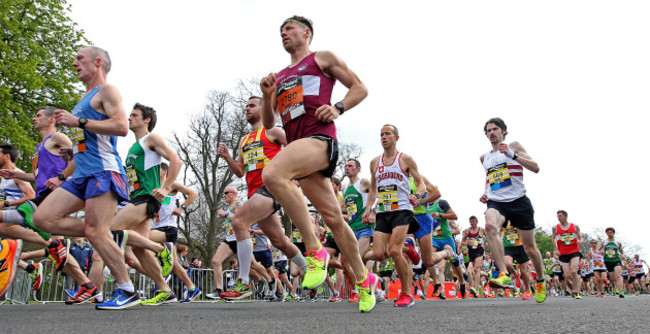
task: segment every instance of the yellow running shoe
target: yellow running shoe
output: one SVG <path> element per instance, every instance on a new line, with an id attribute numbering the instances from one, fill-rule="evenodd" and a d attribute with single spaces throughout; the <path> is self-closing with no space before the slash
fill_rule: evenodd
<path id="1" fill-rule="evenodd" d="M 325 281 L 327 274 L 328 264 L 330 257 L 328 253 L 324 247 L 321 244 L 319 250 L 315 251 L 311 250 L 307 250 L 305 258 L 307 263 L 307 270 L 304 276 L 302 286 L 303 289 L 314 289 L 321 285 Z"/>
<path id="2" fill-rule="evenodd" d="M 366 269 L 366 278 L 362 281 L 357 283 L 357 287 L 359 295 L 359 312 L 369 312 L 376 306 L 375 291 L 379 280 L 377 276 L 372 273 L 368 273 Z"/>

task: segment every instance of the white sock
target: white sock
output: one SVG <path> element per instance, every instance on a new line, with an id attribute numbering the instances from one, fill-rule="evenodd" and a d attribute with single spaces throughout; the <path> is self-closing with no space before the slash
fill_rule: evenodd
<path id="1" fill-rule="evenodd" d="M 251 238 L 247 238 L 242 241 L 237 241 L 237 253 L 239 265 L 239 271 L 238 278 L 241 279 L 242 283 L 247 285 L 250 281 L 249 274 L 250 276 L 250 271 L 251 263 L 253 255 L 253 246 Z"/>
<path id="2" fill-rule="evenodd" d="M 130 281 L 129 281 L 126 283 L 118 284 L 116 288 L 121 289 L 127 292 L 132 293 L 135 291 L 133 283 Z"/>

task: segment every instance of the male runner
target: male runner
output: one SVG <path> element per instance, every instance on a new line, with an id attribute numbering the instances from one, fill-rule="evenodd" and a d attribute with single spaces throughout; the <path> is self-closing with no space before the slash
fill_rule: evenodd
<path id="1" fill-rule="evenodd" d="M 579 246 L 583 241 L 578 225 L 567 222 L 568 213 L 561 209 L 557 213 L 558 224 L 552 228 L 552 237 L 554 241 L 554 252 L 558 257 L 561 263 L 564 275 L 564 278 L 567 283 L 568 288 L 572 290 L 573 297 L 576 299 L 581 299 L 580 293 L 580 280 L 579 267 L 581 254 Z"/>
<path id="2" fill-rule="evenodd" d="M 469 220 L 470 224 L 469 228 L 463 230 L 462 235 L 461 243 L 468 247 L 468 252 L 469 262 L 473 271 L 470 291 L 474 295 L 482 291 L 481 286 L 481 270 L 483 269 L 484 251 L 484 247 L 483 247 L 485 235 L 485 230 L 481 227 L 478 226 L 478 219 L 474 216 L 470 216 Z"/>
<path id="3" fill-rule="evenodd" d="M 33 232 L 18 228 L 3 227 L 1 233 L 48 247 L 57 243 L 61 245 L 70 242 L 64 239 L 51 239 L 49 233 L 42 231 L 35 227 L 32 218 L 35 208 L 55 189 L 61 185 L 74 170 L 75 166 L 74 162 L 68 163 L 62 159 L 59 150 L 64 147 L 70 147 L 72 143 L 66 135 L 56 131 L 56 121 L 53 108 L 48 107 L 38 109 L 35 115 L 32 119 L 34 127 L 41 135 L 42 141 L 36 146 L 34 158 L 32 162 L 33 173 L 26 173 L 16 169 L 2 169 L 0 173 L 3 178 L 34 182 L 36 189 L 35 198 L 18 206 L 13 210 L 4 210 L 2 222 L 17 224 L 34 231 Z M 98 296 L 98 290 L 95 286 L 82 271 L 76 260 L 65 257 L 55 264 L 57 269 L 62 270 L 80 286 L 78 293 L 70 300 L 66 301 L 66 304 L 89 302 Z M 21 262 L 19 266 L 28 272 L 33 282 L 34 291 L 42 281 L 41 275 L 42 271 L 40 264 L 29 264 Z M 38 251 L 23 253 L 22 259 L 44 256 L 48 256 L 47 248 L 43 254 Z M 38 233 L 38 237 L 32 235 Z"/>
<path id="4" fill-rule="evenodd" d="M 378 206 L 366 211 L 363 216 L 364 221 L 370 223 L 376 222 L 373 250 L 373 258 L 377 261 L 383 261 L 389 255 L 394 259 L 394 265 L 401 282 L 401 293 L 393 305 L 400 307 L 409 307 L 415 304 L 411 291 L 412 282 L 409 269 L 406 260 L 402 254 L 406 235 L 413 233 L 419 229 L 420 225 L 414 215 L 412 202 L 418 202 L 417 198 L 422 198 L 425 190 L 422 178 L 418 171 L 416 163 L 412 157 L 397 151 L 396 144 L 399 139 L 398 129 L 393 125 L 387 124 L 381 128 L 381 142 L 384 150 L 383 154 L 374 158 L 370 163 L 371 181 L 368 203 L 374 203 L 378 198 Z M 417 189 L 416 194 L 411 194 L 410 177 L 414 178 Z"/>
<path id="5" fill-rule="evenodd" d="M 221 298 L 235 299 L 240 298 L 243 290 L 246 290 L 250 280 L 249 276 L 251 261 L 253 254 L 253 240 L 249 232 L 251 227 L 255 224 L 261 229 L 256 235 L 268 237 L 273 245 L 280 250 L 303 270 L 306 270 L 306 262 L 299 250 L 287 237 L 282 231 L 282 225 L 276 212 L 281 207 L 265 186 L 262 180 L 262 170 L 267 166 L 286 143 L 285 131 L 278 127 L 274 127 L 268 130 L 262 126 L 261 110 L 262 106 L 262 98 L 255 96 L 251 96 L 246 106 L 246 119 L 251 127 L 251 131 L 242 140 L 239 146 L 239 153 L 236 161 L 232 158 L 226 145 L 222 143 L 218 148 L 218 155 L 224 158 L 235 175 L 239 177 L 246 176 L 248 191 L 248 201 L 238 208 L 232 222 L 237 244 L 237 254 L 240 266 L 238 280 L 230 290 L 221 294 Z M 269 268 L 272 264 L 271 258 L 264 257 L 265 267 Z M 276 281 L 274 277 L 270 283 L 274 286 Z"/>
<path id="6" fill-rule="evenodd" d="M 180 216 L 198 197 L 195 191 L 178 182 L 173 182 L 171 189 L 166 198 L 163 202 L 150 232 L 149 237 L 152 241 L 159 243 L 169 242 L 175 245 L 177 240 L 178 232 L 176 217 Z M 181 266 L 180 261 L 173 261 L 173 273 L 184 283 L 188 290 L 186 299 L 181 300 L 181 303 L 190 302 L 200 296 L 202 292 L 189 277 L 186 270 Z M 165 184 L 169 167 L 166 163 L 162 162 L 160 166 L 160 183 Z M 184 194 L 186 198 L 184 202 L 178 207 L 175 200 L 178 193 Z"/>
<path id="7" fill-rule="evenodd" d="M 457 277 L 458 283 L 460 287 L 460 294 L 461 298 L 466 298 L 466 286 L 463 271 L 456 247 L 456 243 L 453 236 L 454 232 L 452 228 L 457 230 L 457 227 L 453 221 L 458 219 L 457 215 L 446 200 L 442 199 L 438 199 L 432 204 L 427 207 L 426 214 L 434 219 L 432 231 L 432 251 L 434 255 L 432 259 L 432 265 L 429 270 L 431 276 L 434 280 L 434 298 L 437 292 L 437 298 L 446 299 L 446 297 L 440 281 L 435 273 L 435 268 L 433 265 L 437 265 L 444 279 L 444 274 L 446 266 L 446 259 L 449 259 L 452 265 L 452 271 Z M 420 243 L 421 251 L 423 248 L 422 243 L 423 239 L 420 239 Z M 476 289 L 472 292 L 476 298 Z M 445 255 L 442 251 L 446 251 L 449 255 Z M 426 258 L 423 252 L 422 259 Z M 458 234 L 458 230 L 454 233 Z M 424 181 L 427 182 L 425 177 Z"/>
<path id="8" fill-rule="evenodd" d="M 647 293 L 646 279 L 646 275 L 645 270 L 643 266 L 645 264 L 647 268 L 648 266 L 644 259 L 640 259 L 639 254 L 635 254 L 632 260 L 634 268 L 635 281 L 635 285 L 636 285 L 638 289 L 638 293 Z"/>
<path id="9" fill-rule="evenodd" d="M 490 280 L 490 284 L 499 287 L 508 286 L 511 280 L 508 271 L 504 272 L 505 267 L 503 243 L 498 236 L 498 231 L 508 219 L 518 232 L 525 250 L 532 261 L 536 272 L 542 273 L 544 268 L 542 258 L 535 242 L 534 221 L 534 210 L 530 201 L 525 195 L 526 191 L 523 182 L 523 172 L 524 168 L 535 173 L 539 172 L 539 166 L 530 156 L 519 142 L 504 143 L 507 132 L 507 126 L 501 118 L 492 118 L 485 123 L 484 131 L 492 146 L 492 150 L 482 155 L 480 160 L 484 167 L 487 175 L 486 190 L 480 199 L 481 203 L 486 203 L 488 208 L 485 214 L 486 224 L 486 234 L 492 257 L 500 271 L 498 275 Z M 541 303 L 546 299 L 544 275 L 539 275 L 535 285 L 535 297 L 537 302 Z"/>
<path id="10" fill-rule="evenodd" d="M 621 274 L 622 270 L 621 258 L 625 256 L 620 242 L 616 241 L 614 237 L 615 235 L 615 230 L 612 226 L 605 229 L 607 239 L 599 243 L 598 251 L 604 253 L 604 262 L 607 270 L 610 275 L 612 283 L 615 289 L 613 294 L 618 294 L 620 298 L 624 298 L 623 291 L 623 279 Z"/>
<path id="11" fill-rule="evenodd" d="M 517 274 L 514 264 L 515 262 L 519 267 L 520 271 L 519 276 L 523 280 L 522 299 L 524 300 L 528 300 L 530 296 L 529 288 L 530 284 L 528 266 L 529 258 L 525 251 L 519 235 L 517 229 L 513 227 L 509 221 L 502 227 L 501 232 L 503 234 L 504 252 L 504 257 L 507 269 L 512 274 Z M 521 286 L 521 282 L 517 283 Z"/>
<path id="12" fill-rule="evenodd" d="M 327 275 L 328 254 L 314 234 L 305 200 L 299 189 L 290 182 L 298 178 L 304 193 L 319 212 L 337 240 L 339 248 L 350 264 L 355 276 L 361 298 L 358 309 L 364 313 L 375 307 L 374 291 L 377 283 L 377 277 L 367 271 L 363 264 L 354 234 L 343 219 L 339 205 L 331 189 L 329 178 L 333 174 L 338 158 L 338 145 L 334 120 L 344 112 L 358 105 L 367 95 L 367 88 L 347 65 L 333 53 L 328 51 L 311 52 L 309 47 L 314 31 L 311 21 L 303 17 L 295 16 L 284 21 L 280 28 L 283 46 L 291 57 L 291 65 L 276 74 L 272 74 L 262 79 L 263 102 L 262 119 L 267 130 L 274 127 L 278 116 L 282 118 L 287 137 L 288 144 L 264 170 L 263 181 L 301 232 L 305 241 L 308 266 L 303 283 L 303 288 L 312 289 L 323 283 Z M 334 83 L 338 80 L 349 89 L 345 97 L 332 107 L 330 101 Z"/>
<path id="13" fill-rule="evenodd" d="M 128 275 L 122 254 L 117 244 L 112 241 L 109 231 L 109 225 L 119 201 L 128 199 L 126 177 L 122 162 L 117 152 L 117 136 L 126 136 L 128 132 L 126 114 L 123 108 L 120 94 L 115 87 L 106 82 L 106 77 L 111 67 L 111 62 L 107 52 L 100 48 L 92 46 L 79 49 L 73 65 L 78 71 L 79 78 L 87 88 L 87 92 L 83 99 L 77 104 L 71 113 L 64 110 L 55 110 L 57 123 L 71 128 L 73 135 L 73 150 L 76 167 L 72 178 L 64 183 L 45 199 L 34 215 L 34 223 L 40 229 L 50 233 L 59 233 L 72 236 L 85 236 L 105 261 L 116 280 L 118 287 L 112 299 L 104 303 L 96 305 L 96 309 L 121 309 L 130 307 L 140 303 L 139 297 Z M 61 243 L 49 249 L 55 260 L 67 256 L 67 244 Z M 85 221 L 67 215 L 86 207 Z"/>

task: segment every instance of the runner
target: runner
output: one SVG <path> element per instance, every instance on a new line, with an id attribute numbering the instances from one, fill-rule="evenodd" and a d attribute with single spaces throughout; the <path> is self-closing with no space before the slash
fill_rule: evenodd
<path id="1" fill-rule="evenodd" d="M 478 226 L 478 219 L 474 216 L 470 216 L 469 221 L 470 227 L 462 231 L 461 243 L 467 248 L 469 261 L 471 265 L 472 274 L 470 283 L 471 287 L 470 292 L 474 295 L 476 295 L 477 289 L 482 292 L 481 278 L 482 278 L 481 272 L 484 266 L 484 247 L 483 247 L 485 235 L 485 230 L 481 227 Z"/>
<path id="2" fill-rule="evenodd" d="M 126 114 L 121 104 L 121 96 L 115 87 L 106 83 L 106 76 L 112 66 L 107 51 L 93 46 L 80 49 L 73 63 L 78 72 L 79 78 L 87 88 L 86 96 L 75 106 L 72 113 L 62 110 L 54 110 L 58 125 L 70 127 L 73 134 L 73 147 L 69 152 L 73 153 L 76 167 L 72 178 L 64 183 L 47 197 L 35 212 L 33 220 L 38 228 L 50 233 L 59 233 L 71 236 L 85 236 L 108 265 L 118 285 L 115 295 L 107 302 L 96 305 L 96 309 L 124 309 L 140 303 L 139 296 L 129 278 L 121 251 L 111 239 L 109 225 L 118 202 L 128 199 L 126 175 L 117 151 L 117 136 L 126 136 L 128 132 Z M 60 243 L 50 248 L 50 252 L 58 261 L 67 255 L 67 244 Z M 85 222 L 67 215 L 86 207 Z"/>
<path id="3" fill-rule="evenodd" d="M 517 275 L 514 265 L 515 262 L 519 267 L 519 276 L 515 285 L 519 289 L 521 290 L 523 300 L 528 300 L 530 296 L 529 288 L 531 284 L 529 277 L 529 273 L 528 266 L 529 258 L 525 251 L 516 228 L 513 227 L 509 221 L 501 230 L 503 236 L 504 250 L 504 255 L 507 268 L 511 275 Z M 518 281 L 523 280 L 523 284 Z"/>
<path id="4" fill-rule="evenodd" d="M 454 234 L 458 234 L 458 228 L 454 222 L 458 217 L 447 201 L 443 199 L 439 199 L 427 207 L 426 214 L 434 219 L 432 234 L 432 262 L 433 266 L 429 267 L 429 272 L 434 281 L 434 290 L 433 295 L 436 296 L 436 290 L 439 298 L 444 299 L 445 295 L 444 289 L 440 287 L 440 282 L 435 272 L 435 264 L 444 275 L 446 268 L 446 259 L 450 259 L 452 266 L 452 272 L 456 275 L 460 290 L 460 297 L 465 299 L 467 294 L 465 280 L 461 263 L 460 258 L 457 253 L 456 243 L 453 236 Z M 478 291 L 470 289 L 471 293 L 476 297 Z M 428 182 L 425 177 L 425 184 Z M 422 257 L 426 258 L 423 252 Z M 420 245 L 422 249 L 422 243 Z M 446 252 L 447 254 L 441 253 Z"/>
<path id="5" fill-rule="evenodd" d="M 593 238 L 590 242 L 590 250 L 587 254 L 587 257 L 590 261 L 591 267 L 593 268 L 596 286 L 597 286 L 597 291 L 600 297 L 605 297 L 604 283 L 607 281 L 607 269 L 604 262 L 604 256 L 602 252 L 598 250 L 598 241 Z"/>
<path id="6" fill-rule="evenodd" d="M 554 244 L 554 252 L 558 257 L 561 263 L 565 281 L 567 282 L 568 288 L 572 290 L 572 294 L 575 299 L 581 299 L 580 293 L 580 278 L 579 267 L 581 254 L 579 246 L 583 241 L 578 225 L 567 222 L 568 213 L 561 209 L 557 213 L 558 224 L 552 228 L 552 237 L 555 241 Z"/>
<path id="7" fill-rule="evenodd" d="M 178 182 L 173 182 L 171 189 L 166 198 L 163 202 L 157 216 L 154 220 L 153 226 L 150 232 L 149 238 L 156 243 L 163 243 L 167 242 L 176 245 L 178 233 L 176 218 L 180 216 L 198 197 L 195 191 Z M 181 266 L 180 261 L 173 261 L 173 273 L 183 282 L 187 289 L 187 295 L 185 299 L 181 300 L 181 303 L 190 302 L 199 297 L 202 292 L 189 277 L 186 270 Z M 168 164 L 161 162 L 160 167 L 160 184 L 165 184 L 169 168 Z M 180 192 L 186 197 L 184 202 L 178 207 L 175 199 Z"/>
<path id="8" fill-rule="evenodd" d="M 614 288 L 614 294 L 618 294 L 619 298 L 624 298 L 623 291 L 623 283 L 621 259 L 624 255 L 621 243 L 615 240 L 615 230 L 612 226 L 605 229 L 607 239 L 599 243 L 598 251 L 604 253 L 604 262 L 607 270 L 611 278 L 612 285 Z"/>
<path id="9" fill-rule="evenodd" d="M 330 51 L 311 52 L 309 46 L 314 32 L 312 22 L 304 17 L 294 16 L 284 21 L 280 28 L 283 46 L 291 57 L 291 64 L 279 73 L 270 75 L 262 79 L 261 86 L 263 93 L 262 120 L 267 130 L 274 127 L 278 116 L 281 116 L 289 143 L 264 170 L 263 179 L 265 184 L 303 235 L 307 251 L 308 268 L 303 281 L 303 288 L 314 289 L 324 282 L 327 275 L 328 254 L 315 237 L 304 198 L 297 188 L 290 181 L 298 178 L 304 193 L 319 212 L 335 237 L 342 253 L 349 262 L 354 272 L 361 297 L 358 310 L 368 313 L 375 305 L 374 291 L 377 284 L 377 277 L 367 271 L 363 264 L 354 234 L 344 220 L 328 179 L 332 176 L 338 157 L 338 145 L 334 120 L 344 112 L 351 109 L 361 102 L 367 95 L 366 87 L 341 59 Z M 337 80 L 349 89 L 345 97 L 334 106 L 330 105 L 331 93 Z"/>
<path id="10" fill-rule="evenodd" d="M 648 267 L 647 263 L 642 259 L 640 259 L 639 254 L 635 254 L 633 260 L 635 279 L 636 277 L 636 285 L 640 293 L 647 293 L 646 278 L 646 274 L 643 266 L 644 264 Z"/>
<path id="11" fill-rule="evenodd" d="M 32 119 L 34 127 L 40 134 L 42 141 L 36 147 L 32 167 L 33 173 L 26 173 L 16 169 L 2 169 L 0 174 L 8 183 L 10 179 L 35 183 L 36 191 L 35 198 L 18 206 L 13 210 L 5 210 L 0 220 L 8 223 L 19 224 L 23 227 L 34 231 L 29 231 L 22 228 L 2 227 L 2 234 L 18 238 L 47 247 L 55 242 L 62 244 L 69 244 L 68 240 L 58 238 L 50 238 L 49 233 L 42 231 L 35 227 L 32 219 L 35 208 L 55 189 L 61 185 L 74 170 L 75 164 L 66 162 L 61 158 L 59 150 L 63 147 L 70 147 L 72 143 L 66 135 L 56 131 L 56 121 L 53 108 L 45 107 L 38 110 Z M 62 270 L 80 286 L 79 293 L 70 300 L 66 300 L 66 304 L 90 302 L 99 295 L 96 287 L 81 270 L 76 260 L 65 256 L 59 263 L 55 263 L 57 269 Z M 33 290 L 37 290 L 42 282 L 42 268 L 40 264 L 28 264 L 22 261 L 19 265 L 28 272 L 33 282 Z M 46 250 L 28 252 L 22 255 L 22 260 L 26 260 L 43 256 L 47 258 L 49 254 L 46 247 Z M 33 191 L 28 185 L 29 190 Z"/>
<path id="12" fill-rule="evenodd" d="M 238 280 L 230 290 L 221 294 L 221 298 L 236 299 L 241 298 L 242 291 L 246 292 L 246 288 L 250 281 L 249 277 L 251 260 L 254 255 L 253 249 L 258 252 L 264 252 L 255 254 L 255 258 L 268 269 L 272 267 L 272 260 L 270 250 L 264 240 L 267 236 L 273 245 L 280 250 L 302 269 L 306 270 L 306 262 L 299 250 L 283 232 L 279 217 L 276 213 L 280 208 L 279 204 L 265 186 L 262 180 L 262 171 L 281 150 L 282 145 L 286 145 L 286 139 L 284 131 L 278 127 L 267 129 L 262 126 L 261 111 L 262 101 L 260 97 L 253 96 L 249 98 L 246 108 L 246 119 L 252 130 L 241 140 L 237 162 L 232 158 L 226 145 L 221 143 L 217 152 L 219 156 L 224 158 L 235 175 L 239 177 L 246 176 L 248 191 L 248 201 L 238 208 L 233 220 L 233 227 L 237 244 L 237 254 L 240 265 Z M 255 223 L 259 228 L 252 239 L 249 231 Z M 270 283 L 273 288 L 277 284 L 274 277 Z"/>
<path id="13" fill-rule="evenodd" d="M 382 261 L 388 256 L 393 257 L 394 265 L 401 282 L 401 292 L 393 306 L 406 307 L 414 306 L 414 299 L 411 293 L 411 278 L 406 260 L 402 253 L 407 234 L 411 234 L 418 230 L 420 226 L 413 213 L 413 202 L 417 202 L 417 198 L 423 198 L 425 188 L 416 163 L 412 157 L 397 151 L 396 144 L 399 139 L 398 129 L 393 125 L 387 124 L 381 128 L 381 141 L 384 151 L 381 155 L 374 158 L 370 163 L 371 185 L 367 203 L 374 203 L 378 198 L 378 205 L 365 212 L 363 216 L 363 221 L 376 224 L 373 249 L 373 258 L 377 261 Z M 411 196 L 410 177 L 414 178 L 417 189 L 417 193 Z"/>
<path id="14" fill-rule="evenodd" d="M 507 127 L 501 118 L 492 118 L 485 123 L 484 131 L 492 146 L 492 150 L 481 156 L 480 160 L 484 167 L 487 175 L 486 189 L 479 201 L 486 203 L 488 208 L 485 214 L 486 224 L 486 234 L 493 260 L 501 271 L 498 276 L 491 279 L 490 283 L 498 287 L 507 286 L 511 280 L 508 273 L 502 271 L 505 267 L 503 243 L 497 235 L 501 226 L 508 220 L 517 229 L 526 252 L 532 261 L 536 272 L 542 273 L 544 268 L 541 255 L 535 242 L 534 210 L 530 201 L 525 195 L 526 191 L 523 182 L 523 172 L 524 168 L 535 173 L 539 172 L 539 166 L 528 154 L 520 143 L 514 142 L 507 144 L 503 142 L 507 134 Z M 542 303 L 546 298 L 545 277 L 541 274 L 535 285 L 535 297 L 537 302 Z"/>

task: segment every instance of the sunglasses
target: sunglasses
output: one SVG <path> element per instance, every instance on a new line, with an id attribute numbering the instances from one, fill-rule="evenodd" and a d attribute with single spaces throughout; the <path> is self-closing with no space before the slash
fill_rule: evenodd
<path id="1" fill-rule="evenodd" d="M 235 193 L 230 191 L 225 191 L 224 194 L 225 195 L 232 193 Z"/>

